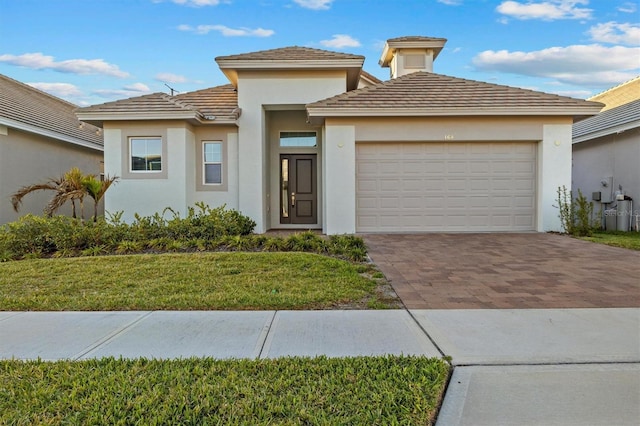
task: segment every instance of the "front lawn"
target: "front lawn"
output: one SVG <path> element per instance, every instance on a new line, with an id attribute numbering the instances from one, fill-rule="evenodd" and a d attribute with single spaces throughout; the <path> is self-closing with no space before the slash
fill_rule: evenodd
<path id="1" fill-rule="evenodd" d="M 635 250 L 640 250 L 640 232 L 631 232 L 609 231 L 606 232 L 602 231 L 594 232 L 592 236 L 586 237 L 581 237 L 581 239 L 598 243 L 619 247 Z"/>
<path id="2" fill-rule="evenodd" d="M 394 306 L 376 292 L 377 282 L 363 275 L 370 267 L 311 253 L 258 253 L 233 252 L 229 253 L 193 253 L 37 259 L 0 263 L 0 310 L 61 311 L 66 310 L 254 310 L 295 309 L 325 309 L 352 305 L 364 308 L 381 308 Z"/>
<path id="3" fill-rule="evenodd" d="M 323 358 L 286 358 L 271 360 L 224 360 L 202 359 L 167 360 L 117 360 L 110 358 L 78 362 L 0 361 L 0 386 L 3 396 L 0 400 L 0 424 L 146 424 L 303 425 L 432 425 L 449 373 L 449 366 L 442 360 L 419 357 L 391 357 Z"/>

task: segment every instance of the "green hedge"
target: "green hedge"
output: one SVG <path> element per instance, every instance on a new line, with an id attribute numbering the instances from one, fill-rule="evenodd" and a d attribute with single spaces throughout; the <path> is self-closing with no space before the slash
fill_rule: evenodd
<path id="1" fill-rule="evenodd" d="M 146 217 L 137 215 L 131 224 L 122 223 L 121 214 L 112 215 L 108 221 L 101 217 L 95 222 L 85 222 L 65 216 L 50 217 L 27 215 L 0 228 L 0 261 L 16 260 L 28 258 L 86 256 L 159 252 L 218 251 L 300 251 L 332 255 L 359 262 L 366 258 L 366 248 L 361 238 L 350 236 L 335 236 L 325 239 L 310 231 L 294 234 L 288 237 L 272 237 L 252 234 L 256 222 L 236 211 L 224 207 L 211 208 L 200 202 L 194 207 L 189 207 L 187 216 L 183 218 L 171 209 Z M 171 212 L 170 218 L 165 217 Z"/>

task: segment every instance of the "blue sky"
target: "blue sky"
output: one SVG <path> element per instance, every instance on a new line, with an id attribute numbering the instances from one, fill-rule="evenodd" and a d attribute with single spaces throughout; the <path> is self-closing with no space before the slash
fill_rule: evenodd
<path id="1" fill-rule="evenodd" d="M 585 98 L 640 75 L 640 3 L 636 0 L 205 0 L 0 0 L 0 73 L 34 86 L 79 105 L 90 105 L 159 91 L 168 92 L 165 82 L 180 93 L 228 83 L 213 59 L 218 56 L 296 45 L 360 54 L 366 57 L 364 69 L 382 79 L 388 79 L 389 71 L 378 66 L 385 39 L 408 35 L 418 35 L 447 38 L 448 42 L 434 64 L 435 73 Z"/>

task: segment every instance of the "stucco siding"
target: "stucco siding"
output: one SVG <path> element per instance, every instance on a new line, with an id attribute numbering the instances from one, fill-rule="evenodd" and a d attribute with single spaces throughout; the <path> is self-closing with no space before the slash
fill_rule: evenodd
<path id="1" fill-rule="evenodd" d="M 558 188 L 563 186 L 571 188 L 571 136 L 572 124 L 568 124 L 549 124 L 543 126 L 543 139 L 538 146 L 538 222 L 537 228 L 538 232 L 562 231 L 560 219 L 556 201 Z"/>
<path id="2" fill-rule="evenodd" d="M 590 201 L 593 192 L 601 192 L 603 200 L 607 201 L 614 198 L 620 184 L 625 194 L 633 198 L 637 211 L 640 204 L 640 127 L 632 130 L 599 138 L 589 141 L 573 144 L 573 161 L 572 184 L 573 191 L 577 194 L 578 188 Z M 608 181 L 612 177 L 612 186 L 602 186 L 602 180 Z M 601 206 L 596 201 L 596 211 Z"/>
<path id="3" fill-rule="evenodd" d="M 325 129 L 326 138 L 323 146 L 324 166 L 324 201 L 326 205 L 323 228 L 325 233 L 332 234 L 354 233 L 356 229 L 356 188 L 355 127 L 343 125 L 327 125 Z"/>
<path id="4" fill-rule="evenodd" d="M 185 123 L 175 122 L 166 123 L 160 122 L 120 123 L 105 124 L 104 136 L 105 150 L 105 173 L 122 177 L 105 195 L 105 209 L 110 213 L 123 212 L 122 220 L 131 223 L 136 213 L 145 216 L 160 212 L 167 206 L 183 215 L 186 211 L 186 180 L 187 160 L 186 149 L 188 128 Z M 147 137 L 162 136 L 163 149 L 162 174 L 131 174 L 128 169 L 129 159 L 128 138 L 134 136 Z"/>
<path id="5" fill-rule="evenodd" d="M 19 130 L 5 127 L 6 131 L 0 132 L 0 224 L 11 222 L 28 213 L 41 215 L 45 206 L 54 194 L 44 191 L 35 192 L 24 197 L 19 213 L 14 212 L 9 199 L 13 193 L 23 186 L 44 182 L 49 179 L 59 177 L 73 167 L 78 167 L 84 172 L 99 175 L 101 171 L 102 152 Z M 88 199 L 85 203 L 85 217 L 90 217 L 93 212 L 93 201 Z M 60 209 L 58 213 L 71 214 L 71 204 Z M 99 209 L 99 214 L 103 213 L 101 203 Z"/>
<path id="6" fill-rule="evenodd" d="M 239 140 L 239 210 L 256 221 L 256 232 L 263 232 L 268 229 L 272 220 L 270 194 L 271 171 L 270 150 L 265 110 L 278 108 L 283 109 L 302 108 L 305 104 L 346 92 L 346 71 L 261 71 L 243 71 L 238 73 L 238 105 L 243 110 L 238 122 L 239 130 L 238 134 Z"/>

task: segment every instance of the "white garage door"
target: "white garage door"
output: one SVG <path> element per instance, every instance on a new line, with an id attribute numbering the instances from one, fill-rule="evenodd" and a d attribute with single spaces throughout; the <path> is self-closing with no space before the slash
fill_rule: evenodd
<path id="1" fill-rule="evenodd" d="M 462 231 L 535 231 L 536 155 L 536 143 L 495 142 L 407 143 L 356 143 L 357 175 L 357 232 Z"/>

